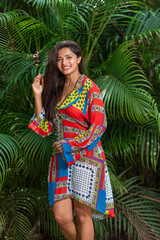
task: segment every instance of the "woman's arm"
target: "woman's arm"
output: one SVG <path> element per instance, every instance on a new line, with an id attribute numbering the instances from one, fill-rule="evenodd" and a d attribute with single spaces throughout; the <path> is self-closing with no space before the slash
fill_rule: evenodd
<path id="1" fill-rule="evenodd" d="M 52 123 L 47 120 L 45 115 L 45 111 L 43 107 L 42 106 L 42 100 L 41 98 L 43 90 L 44 82 L 43 84 L 43 79 L 41 73 L 34 78 L 34 80 L 32 86 L 33 91 L 34 95 L 35 107 L 35 113 L 28 127 L 35 132 L 43 137 L 44 137 L 50 134 L 53 130 L 53 128 Z"/>
<path id="2" fill-rule="evenodd" d="M 43 87 L 44 85 L 42 76 L 44 76 L 40 74 L 38 75 L 34 78 L 34 80 L 32 86 L 33 91 L 34 95 L 35 107 L 35 116 L 37 117 L 42 111 L 42 102 L 41 95 L 42 97 Z"/>

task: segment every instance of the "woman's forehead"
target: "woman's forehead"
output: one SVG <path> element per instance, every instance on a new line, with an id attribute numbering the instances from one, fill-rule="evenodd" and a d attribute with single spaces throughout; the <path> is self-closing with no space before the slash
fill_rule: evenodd
<path id="1" fill-rule="evenodd" d="M 65 47 L 59 50 L 58 51 L 58 56 L 63 55 L 64 56 L 69 55 L 73 55 L 74 54 L 70 48 Z"/>

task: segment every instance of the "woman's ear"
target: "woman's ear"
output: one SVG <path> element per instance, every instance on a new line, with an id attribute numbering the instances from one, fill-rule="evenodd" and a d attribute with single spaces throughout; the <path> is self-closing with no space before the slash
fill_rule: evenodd
<path id="1" fill-rule="evenodd" d="M 82 57 L 80 55 L 78 58 L 78 65 L 81 61 Z"/>

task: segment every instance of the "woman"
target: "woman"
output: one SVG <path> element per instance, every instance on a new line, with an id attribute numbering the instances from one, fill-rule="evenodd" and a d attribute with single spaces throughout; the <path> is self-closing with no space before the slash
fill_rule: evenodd
<path id="1" fill-rule="evenodd" d="M 32 86 L 34 94 L 35 104 L 35 115 L 29 127 L 42 136 L 46 136 L 52 132 L 54 126 L 56 127 L 58 138 L 54 145 L 54 151 L 50 163 L 48 179 L 49 203 L 55 218 L 63 234 L 67 240 L 94 240 L 94 230 L 92 218 L 102 219 L 107 216 L 114 217 L 113 200 L 112 192 L 104 152 L 101 145 L 100 139 L 106 128 L 106 119 L 104 107 L 100 91 L 94 82 L 84 75 L 83 63 L 83 58 L 80 47 L 74 42 L 70 41 L 62 41 L 50 53 L 47 67 L 43 79 L 41 74 L 35 77 Z M 77 219 L 78 229 L 73 222 L 73 208 Z M 43 91 L 42 100 L 40 99 Z"/>

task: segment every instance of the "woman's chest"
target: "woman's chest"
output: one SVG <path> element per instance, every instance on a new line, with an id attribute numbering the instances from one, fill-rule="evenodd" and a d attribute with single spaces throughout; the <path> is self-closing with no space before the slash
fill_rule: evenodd
<path id="1" fill-rule="evenodd" d="M 67 99 L 72 92 L 74 87 L 75 86 L 67 86 L 69 87 L 65 86 L 64 85 L 63 93 L 62 94 L 61 99 L 59 99 L 58 105 L 61 105 L 64 101 L 65 100 Z"/>

